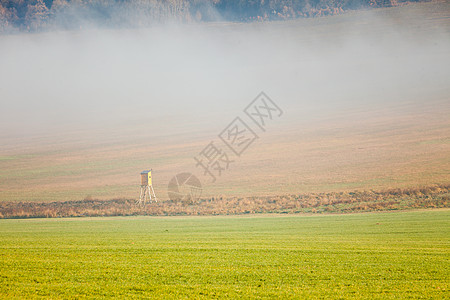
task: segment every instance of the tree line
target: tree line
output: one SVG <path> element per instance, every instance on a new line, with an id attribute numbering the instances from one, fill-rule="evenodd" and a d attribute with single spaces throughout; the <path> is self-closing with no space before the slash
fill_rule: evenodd
<path id="1" fill-rule="evenodd" d="M 173 21 L 189 22 L 200 21 L 237 21 L 242 22 L 272 20 L 277 20 L 338 14 L 348 10 L 372 7 L 380 7 L 397 5 L 397 1 L 402 2 L 407 0 L 92 0 L 0 0 L 0 31 L 33 31 L 55 29 L 76 29 L 93 25 L 103 27 L 129 27 L 148 26 L 154 23 Z"/>

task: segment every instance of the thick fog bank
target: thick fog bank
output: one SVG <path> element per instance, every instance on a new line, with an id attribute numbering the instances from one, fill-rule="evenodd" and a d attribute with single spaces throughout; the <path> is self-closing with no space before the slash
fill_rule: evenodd
<path id="1" fill-rule="evenodd" d="M 351 15 L 285 22 L 244 24 L 164 25 L 148 29 L 92 30 L 0 36 L 0 138 L 57 132 L 68 130 L 108 128 L 115 130 L 128 126 L 149 123 L 158 132 L 175 132 L 184 128 L 194 131 L 206 129 L 219 130 L 241 111 L 260 91 L 264 91 L 284 109 L 286 120 L 294 121 L 311 115 L 330 112 L 339 113 L 353 107 L 366 108 L 398 102 L 423 102 L 448 98 L 450 94 L 450 23 L 416 11 L 408 12 L 398 11 L 390 15 L 367 12 Z"/>

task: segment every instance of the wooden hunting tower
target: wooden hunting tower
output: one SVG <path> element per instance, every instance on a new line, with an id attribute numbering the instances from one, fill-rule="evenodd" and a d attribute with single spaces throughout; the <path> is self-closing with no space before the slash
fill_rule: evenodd
<path id="1" fill-rule="evenodd" d="M 141 174 L 141 185 L 152 185 L 151 170 L 146 170 L 148 171 L 142 171 Z"/>
<path id="2" fill-rule="evenodd" d="M 140 198 L 138 202 L 139 205 L 144 205 L 147 200 L 151 203 L 152 201 L 152 193 L 153 195 L 154 201 L 157 202 L 156 196 L 152 185 L 152 170 L 145 170 L 140 173 L 141 177 L 141 181 Z"/>

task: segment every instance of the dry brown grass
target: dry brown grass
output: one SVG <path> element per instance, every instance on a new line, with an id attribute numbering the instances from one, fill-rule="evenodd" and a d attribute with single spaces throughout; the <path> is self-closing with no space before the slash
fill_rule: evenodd
<path id="1" fill-rule="evenodd" d="M 143 215 L 162 216 L 191 215 L 217 215 L 271 213 L 344 213 L 365 212 L 433 208 L 450 208 L 450 185 L 436 185 L 412 189 L 395 189 L 380 191 L 361 191 L 349 192 L 315 193 L 291 195 L 258 197 L 236 197 L 202 198 L 195 202 L 185 203 L 181 202 L 167 201 L 147 204 L 143 206 L 138 206 L 134 200 L 127 199 L 99 200 L 87 198 L 81 201 L 51 202 L 0 202 L 0 218 L 35 218 L 117 216 Z"/>

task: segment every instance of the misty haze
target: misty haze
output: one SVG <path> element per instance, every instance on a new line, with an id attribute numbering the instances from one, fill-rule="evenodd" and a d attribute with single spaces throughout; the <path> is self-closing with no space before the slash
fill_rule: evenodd
<path id="1" fill-rule="evenodd" d="M 204 298 L 347 298 L 388 297 L 443 298 L 448 288 L 449 231 L 450 158 L 450 5 L 448 1 L 415 2 L 391 1 L 191 1 L 187 0 L 167 1 L 0 1 L 0 230 L 1 244 L 0 298 L 137 297 Z M 37 257 L 25 260 L 26 252 L 41 246 L 51 252 L 57 242 L 56 256 L 87 247 L 111 254 L 110 273 L 101 267 L 103 262 L 78 252 L 73 260 L 57 258 L 54 266 L 46 265 Z M 74 263 L 90 260 L 95 279 L 88 279 Z M 348 272 L 365 273 L 381 274 L 384 280 L 351 277 Z M 136 265 L 148 267 L 148 272 L 139 268 L 134 282 L 128 276 Z M 16 279 L 9 277 L 19 260 L 22 269 Z M 335 288 L 324 286 L 321 276 L 331 277 Z M 349 256 L 349 270 L 345 270 L 339 257 Z M 53 273 L 62 285 L 57 286 L 45 273 Z M 430 254 L 429 262 L 419 266 L 423 253 Z M 311 253 L 309 261 L 302 253 L 316 249 L 324 252 Z M 39 218 L 64 218 L 62 224 Z M 109 217 L 81 221 L 73 217 Z M 122 289 L 109 276 L 122 278 Z M 421 269 L 422 283 L 411 269 Z M 29 264 L 40 265 L 35 271 L 25 270 Z M 123 258 L 131 267 L 113 263 Z M 79 285 L 79 281 L 93 281 L 91 286 Z M 281 266 L 285 273 L 270 265 L 270 261 Z M 43 244 L 30 236 L 36 231 Z M 211 256 L 211 261 L 199 254 L 200 250 Z M 37 218 L 27 222 L 8 219 Z M 377 258 L 377 248 L 387 252 Z M 20 247 L 11 245 L 15 235 Z M 163 278 L 161 283 L 145 277 Z M 104 241 L 92 232 L 104 234 Z M 430 288 L 425 281 L 437 282 Z M 71 277 L 62 271 L 71 269 Z M 359 264 L 367 259 L 369 266 Z"/>

